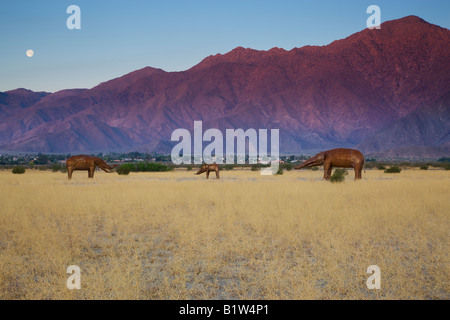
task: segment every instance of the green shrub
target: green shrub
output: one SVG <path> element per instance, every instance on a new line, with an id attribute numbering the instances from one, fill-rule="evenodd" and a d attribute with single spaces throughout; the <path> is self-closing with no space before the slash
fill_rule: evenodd
<path id="1" fill-rule="evenodd" d="M 392 166 L 384 171 L 386 173 L 399 173 L 403 170 L 398 166 L 394 165 L 395 166 Z"/>
<path id="2" fill-rule="evenodd" d="M 349 174 L 348 173 L 347 170 L 343 169 L 339 168 L 341 169 L 336 169 L 334 173 L 332 175 L 330 181 L 333 183 L 343 182 L 345 180 L 345 176 Z"/>
<path id="3" fill-rule="evenodd" d="M 170 171 L 173 169 L 170 167 L 162 164 L 156 163 L 146 163 L 145 171 L 144 169 L 143 172 L 165 172 Z"/>
<path id="4" fill-rule="evenodd" d="M 286 163 L 288 164 L 283 164 L 282 168 L 283 166 L 283 170 L 284 169 L 288 171 L 291 171 L 292 170 L 294 166 L 292 164 Z"/>
<path id="5" fill-rule="evenodd" d="M 386 170 L 386 167 L 384 165 L 380 164 L 378 164 L 377 167 L 378 170 Z"/>
<path id="6" fill-rule="evenodd" d="M 117 168 L 116 172 L 120 175 L 128 175 L 130 173 L 131 169 L 131 167 L 129 165 L 125 164 Z"/>
<path id="7" fill-rule="evenodd" d="M 283 175 L 284 172 L 281 166 L 279 166 L 279 168 L 276 174 L 277 175 Z"/>
<path id="8" fill-rule="evenodd" d="M 234 169 L 234 165 L 232 164 L 225 164 L 223 167 L 223 169 L 227 171 L 232 170 Z"/>
<path id="9" fill-rule="evenodd" d="M 364 167 L 367 169 L 371 169 L 375 168 L 376 164 L 375 166 L 375 163 L 373 163 L 367 162 L 367 159 Z"/>
<path id="10" fill-rule="evenodd" d="M 62 170 L 66 169 L 67 171 L 66 167 L 60 164 L 53 164 L 51 168 L 52 172 L 59 172 L 57 171 L 65 172 Z"/>
<path id="11" fill-rule="evenodd" d="M 126 170 L 129 170 L 131 172 L 136 172 L 137 170 L 136 166 L 133 164 L 124 164 L 120 166 L 117 168 L 122 168 Z"/>
<path id="12" fill-rule="evenodd" d="M 188 171 L 192 171 L 193 169 L 193 167 L 189 165 L 186 167 L 187 172 Z"/>
<path id="13" fill-rule="evenodd" d="M 21 166 L 16 166 L 18 167 L 14 167 L 12 170 L 12 173 L 15 174 L 24 174 L 26 170 L 25 169 L 25 168 Z"/>
<path id="14" fill-rule="evenodd" d="M 312 167 L 311 170 L 314 171 L 318 171 L 319 169 L 319 167 L 315 166 L 316 167 Z"/>
<path id="15" fill-rule="evenodd" d="M 259 163 L 255 164 L 251 164 L 250 169 L 251 167 L 251 171 L 258 171 L 262 169 L 262 168 L 266 168 L 272 166 L 269 164 L 264 164 Z"/>
<path id="16" fill-rule="evenodd" d="M 445 170 L 450 170 L 450 164 L 446 165 L 444 167 Z"/>
<path id="17" fill-rule="evenodd" d="M 121 165 L 120 167 L 122 172 L 124 172 L 128 171 L 127 175 L 130 172 L 161 172 L 170 171 L 174 168 L 168 166 L 157 163 L 141 162 L 142 163 L 134 164 L 130 163 Z"/>
<path id="18" fill-rule="evenodd" d="M 133 169 L 135 169 L 132 171 L 139 172 L 145 172 L 150 171 L 150 167 L 147 165 L 150 163 L 146 163 L 140 162 L 142 163 L 135 164 Z"/>
<path id="19" fill-rule="evenodd" d="M 429 166 L 427 165 L 422 165 L 421 167 L 420 165 L 420 170 L 428 170 L 429 168 Z"/>
<path id="20" fill-rule="evenodd" d="M 59 172 L 57 171 L 64 173 L 68 172 L 67 171 L 67 167 L 65 165 L 57 164 L 53 164 L 51 168 L 52 172 Z"/>

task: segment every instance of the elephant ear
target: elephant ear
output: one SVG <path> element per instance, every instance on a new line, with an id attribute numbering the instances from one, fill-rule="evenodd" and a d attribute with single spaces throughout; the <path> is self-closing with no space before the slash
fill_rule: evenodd
<path id="1" fill-rule="evenodd" d="M 322 161 L 321 159 L 322 163 L 325 163 L 327 161 L 328 155 L 326 152 L 322 152 Z"/>

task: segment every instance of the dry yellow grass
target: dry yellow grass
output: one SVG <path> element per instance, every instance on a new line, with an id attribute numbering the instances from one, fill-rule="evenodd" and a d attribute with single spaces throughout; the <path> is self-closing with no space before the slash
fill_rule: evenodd
<path id="1" fill-rule="evenodd" d="M 193 172 L 177 171 L 170 173 L 144 173 L 121 176 L 97 172 L 94 181 L 88 181 L 86 172 L 75 172 L 72 182 L 62 173 L 28 171 L 23 175 L 14 175 L 9 171 L 0 171 L 0 299 L 450 299 L 449 278 L 450 172 L 407 170 L 398 175 L 387 175 L 380 171 L 367 171 L 362 181 L 354 182 L 352 171 L 342 185 L 321 181 L 322 172 L 298 171 L 271 177 L 261 176 L 256 172 L 235 170 L 222 173 L 222 180 L 194 176 Z M 66 269 L 70 264 L 81 267 L 81 290 L 68 290 Z M 381 269 L 381 290 L 369 290 L 366 285 L 368 265 L 378 265 Z"/>

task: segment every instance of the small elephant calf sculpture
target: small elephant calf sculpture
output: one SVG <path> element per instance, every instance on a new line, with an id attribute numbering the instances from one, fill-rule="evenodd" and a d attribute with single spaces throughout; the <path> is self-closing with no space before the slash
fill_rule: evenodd
<path id="1" fill-rule="evenodd" d="M 205 172 L 206 172 L 206 179 L 209 179 L 209 174 L 211 171 L 215 171 L 217 180 L 218 179 L 220 179 L 219 170 L 219 166 L 216 164 L 204 164 L 196 174 L 197 175 L 199 175 Z"/>

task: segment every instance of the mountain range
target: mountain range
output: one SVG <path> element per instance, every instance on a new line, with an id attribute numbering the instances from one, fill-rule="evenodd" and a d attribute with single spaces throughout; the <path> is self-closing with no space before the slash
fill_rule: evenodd
<path id="1" fill-rule="evenodd" d="M 278 48 L 262 51 L 239 47 L 225 54 L 210 56 L 188 70 L 180 72 L 166 72 L 160 69 L 148 67 L 100 84 L 92 89 L 72 89 L 51 93 L 18 89 L 0 93 L 0 150 L 11 151 L 53 153 L 84 153 L 106 151 L 170 152 L 174 143 L 170 142 L 172 132 L 177 128 L 193 129 L 194 121 L 203 120 L 203 128 L 232 129 L 280 129 L 280 152 L 286 154 L 299 154 L 340 147 L 354 147 L 370 155 L 383 155 L 437 157 L 450 155 L 450 30 L 426 22 L 415 15 L 383 23 L 380 29 L 367 29 L 325 46 L 308 46 L 286 50 Z"/>

